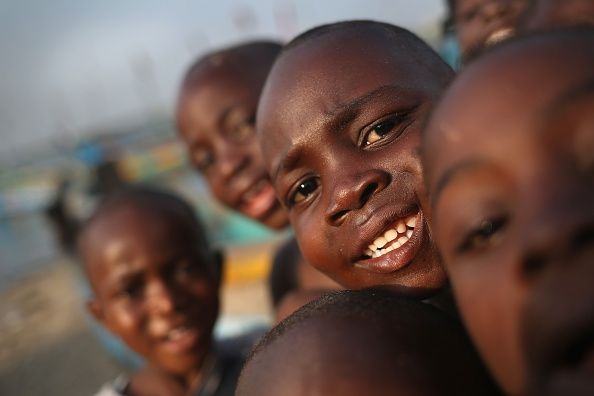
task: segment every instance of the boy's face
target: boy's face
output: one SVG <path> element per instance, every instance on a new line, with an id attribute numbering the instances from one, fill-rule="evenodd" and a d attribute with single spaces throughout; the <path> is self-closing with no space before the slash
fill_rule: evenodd
<path id="1" fill-rule="evenodd" d="M 591 284 L 594 279 L 594 189 L 594 78 L 590 84 L 590 91 L 570 100 L 543 118 L 543 134 L 549 145 L 558 148 L 554 153 L 557 166 L 566 168 L 552 182 L 550 188 L 561 188 L 564 193 L 553 194 L 548 207 L 548 216 L 538 225 L 544 235 L 541 242 L 548 243 L 544 238 L 552 237 L 555 241 L 542 250 L 542 274 L 526 306 L 524 334 L 526 345 L 529 371 L 533 395 L 594 395 L 594 289 Z"/>
<path id="2" fill-rule="evenodd" d="M 213 327 L 218 314 L 218 279 L 208 261 L 215 259 L 198 250 L 187 226 L 180 225 L 180 221 L 170 214 L 139 212 L 132 210 L 121 210 L 95 223 L 83 243 L 83 255 L 87 264 L 89 279 L 95 291 L 95 299 L 89 303 L 90 310 L 101 323 L 154 366 L 171 374 L 182 375 L 198 368 L 209 351 Z"/>
<path id="3" fill-rule="evenodd" d="M 582 170 L 578 166 L 578 150 L 591 161 L 594 150 L 591 125 L 586 133 L 589 137 L 576 137 L 585 133 L 569 123 L 557 125 L 555 131 L 541 122 L 547 107 L 569 88 L 594 77 L 594 64 L 582 47 L 561 48 L 555 43 L 532 48 L 516 48 L 471 68 L 452 88 L 432 119 L 427 130 L 425 170 L 433 209 L 433 230 L 448 270 L 456 298 L 467 326 L 485 359 L 508 393 L 521 394 L 523 390 L 525 358 L 520 335 L 520 325 L 524 304 L 544 267 L 555 261 L 574 261 L 567 243 L 578 230 L 593 219 L 592 162 Z"/>
<path id="4" fill-rule="evenodd" d="M 594 25 L 594 1 L 590 0 L 536 0 L 530 14 L 526 16 L 525 27 L 528 30 L 537 30 L 562 26 L 570 26 L 580 24 L 587 24 Z"/>
<path id="5" fill-rule="evenodd" d="M 287 214 L 277 200 L 265 169 L 255 135 L 254 121 L 256 109 L 263 82 L 261 76 L 255 73 L 252 77 L 248 70 L 241 76 L 224 64 L 219 66 L 205 66 L 206 70 L 198 71 L 199 75 L 190 85 L 183 88 L 177 112 L 178 127 L 188 149 L 191 162 L 195 168 L 203 174 L 216 198 L 230 208 L 269 227 L 277 229 L 285 227 L 288 222 Z"/>
<path id="6" fill-rule="evenodd" d="M 425 196 L 418 153 L 420 127 L 432 102 L 450 75 L 447 67 L 422 59 L 418 51 L 404 53 L 380 31 L 359 29 L 356 33 L 350 30 L 326 34 L 293 48 L 279 60 L 270 77 L 258 113 L 259 138 L 267 166 L 279 198 L 286 206 L 304 257 L 310 263 L 345 287 L 358 288 L 375 285 L 394 285 L 411 294 L 426 295 L 442 287 L 445 282 L 445 275 L 427 230 L 425 216 L 419 207 L 419 200 Z"/>
<path id="7" fill-rule="evenodd" d="M 454 17 L 458 39 L 464 56 L 470 51 L 486 46 L 488 46 L 507 38 L 515 33 L 516 24 L 526 5 L 527 0 L 455 0 L 456 8 Z"/>

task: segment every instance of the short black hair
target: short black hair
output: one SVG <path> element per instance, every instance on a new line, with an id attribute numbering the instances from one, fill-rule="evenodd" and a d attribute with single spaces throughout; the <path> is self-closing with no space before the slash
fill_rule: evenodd
<path id="1" fill-rule="evenodd" d="M 186 72 L 181 86 L 189 85 L 198 71 L 203 70 L 209 66 L 215 66 L 225 64 L 235 64 L 238 70 L 254 68 L 263 69 L 264 77 L 272 65 L 282 48 L 282 44 L 276 41 L 262 40 L 251 41 L 235 45 L 212 51 L 199 57 L 191 65 Z"/>
<path id="2" fill-rule="evenodd" d="M 395 318 L 403 326 L 417 315 L 419 311 L 428 312 L 436 318 L 436 323 L 443 319 L 462 329 L 460 324 L 446 314 L 427 304 L 421 303 L 414 299 L 397 295 L 389 290 L 378 288 L 371 288 L 362 290 L 344 290 L 328 293 L 302 307 L 281 322 L 266 334 L 254 348 L 248 357 L 246 364 L 255 357 L 263 350 L 287 333 L 309 319 L 320 317 L 334 317 L 366 319 L 370 322 L 393 322 Z"/>
<path id="3" fill-rule="evenodd" d="M 299 288 L 298 273 L 299 262 L 302 258 L 301 252 L 295 238 L 290 238 L 278 248 L 274 255 L 272 266 L 268 281 L 269 291 L 273 305 L 276 308 L 287 294 Z"/>
<path id="4" fill-rule="evenodd" d="M 300 34 L 287 43 L 282 50 L 281 55 L 305 43 L 332 32 L 350 29 L 376 28 L 384 32 L 387 36 L 399 39 L 403 39 L 430 49 L 426 43 L 412 32 L 404 28 L 387 23 L 370 20 L 351 20 L 347 21 L 342 21 L 318 26 L 310 29 Z"/>
<path id="5" fill-rule="evenodd" d="M 84 222 L 81 228 L 79 236 L 79 241 L 83 238 L 86 232 L 100 219 L 125 206 L 132 205 L 134 208 L 151 211 L 163 211 L 174 216 L 186 226 L 191 233 L 191 237 L 195 240 L 196 246 L 206 251 L 210 251 L 210 245 L 205 228 L 191 205 L 177 195 L 167 190 L 150 186 L 138 185 L 127 187 L 111 195 L 104 198 L 99 204 L 89 219 Z"/>
<path id="6" fill-rule="evenodd" d="M 387 289 L 374 288 L 361 290 L 345 290 L 327 294 L 301 308 L 284 320 L 265 335 L 249 355 L 240 378 L 240 385 L 253 383 L 250 377 L 250 367 L 259 370 L 267 370 L 266 364 L 257 360 L 265 351 L 289 333 L 295 332 L 300 337 L 313 335 L 307 332 L 300 332 L 304 326 L 313 321 L 335 319 L 362 331 L 370 330 L 375 336 L 386 337 L 385 342 L 371 343 L 370 351 L 378 352 L 393 360 L 394 367 L 399 367 L 399 373 L 393 374 L 399 378 L 422 378 L 431 389 L 442 389 L 443 394 L 478 394 L 489 395 L 498 394 L 497 389 L 485 369 L 473 348 L 460 322 L 455 318 L 430 305 L 408 297 L 403 297 Z M 282 370 L 289 369 L 295 363 L 299 368 L 298 358 L 294 357 L 294 363 L 283 366 Z M 323 339 L 332 335 L 319 334 L 320 328 L 315 327 L 313 331 Z M 422 377 L 415 377 L 418 371 L 423 372 Z M 324 353 L 321 345 L 317 354 Z M 479 393 L 468 393 L 469 389 Z M 258 371 L 254 376 L 259 377 Z"/>

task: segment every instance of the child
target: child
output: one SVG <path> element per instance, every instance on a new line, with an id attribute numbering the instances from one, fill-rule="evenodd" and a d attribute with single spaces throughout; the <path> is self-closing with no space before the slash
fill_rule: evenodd
<path id="1" fill-rule="evenodd" d="M 194 63 L 190 68 L 183 81 L 176 110 L 178 130 L 187 147 L 192 164 L 203 175 L 216 198 L 226 206 L 274 229 L 284 228 L 288 223 L 287 214 L 278 202 L 263 165 L 254 130 L 255 113 L 260 93 L 272 63 L 280 51 L 281 44 L 274 42 L 252 42 L 208 54 Z"/>
<path id="2" fill-rule="evenodd" d="M 541 30 L 547 28 L 585 24 L 594 25 L 594 1 L 590 0 L 531 0 L 522 22 L 524 30 Z"/>
<path id="3" fill-rule="evenodd" d="M 354 289 L 377 285 L 389 285 L 409 295 L 427 297 L 442 289 L 447 280 L 426 226 L 426 215 L 421 211 L 419 203 L 425 196 L 418 153 L 421 126 L 433 102 L 453 77 L 453 71 L 425 43 L 408 31 L 388 24 L 366 21 L 351 21 L 322 26 L 306 32 L 287 45 L 273 66 L 262 95 L 257 114 L 257 127 L 264 158 L 278 196 L 287 209 L 302 252 L 307 261 L 345 287 Z"/>
<path id="4" fill-rule="evenodd" d="M 574 113 L 577 107 L 570 106 L 565 118 L 556 118 L 559 104 L 568 90 L 579 89 L 594 78 L 594 30 L 578 29 L 526 36 L 507 42 L 483 56 L 467 68 L 449 89 L 433 114 L 427 128 L 423 144 L 425 179 L 428 184 L 432 215 L 432 229 L 448 271 L 457 302 L 468 329 L 478 348 L 502 386 L 511 395 L 525 394 L 525 367 L 531 368 L 534 362 L 526 362 L 521 335 L 521 321 L 525 304 L 547 271 L 557 268 L 560 275 L 575 264 L 581 251 L 591 246 L 593 188 L 592 155 L 594 151 L 591 107 Z M 570 309 L 582 303 L 580 294 L 570 295 L 554 307 L 578 315 L 586 312 Z M 534 325 L 529 338 L 536 336 L 547 321 L 556 321 L 559 312 L 547 311 Z M 547 338 L 538 348 L 551 351 L 557 346 Z M 560 376 L 570 366 L 554 366 Z M 572 262 L 560 268 L 550 264 L 564 261 Z M 571 288 L 561 275 L 558 281 Z M 548 375 L 555 375 L 551 365 Z"/>
<path id="5" fill-rule="evenodd" d="M 180 199 L 167 193 L 144 189 L 136 189 L 120 193 L 102 203 L 84 227 L 80 236 L 79 248 L 87 276 L 94 293 L 87 305 L 90 312 L 99 322 L 145 359 L 147 366 L 127 379 L 122 378 L 104 388 L 98 395 L 185 395 L 191 392 L 201 395 L 232 395 L 242 359 L 237 352 L 224 351 L 215 344 L 212 333 L 219 309 L 219 289 L 221 277 L 221 256 L 208 245 L 205 233 L 190 207 Z"/>
<path id="6" fill-rule="evenodd" d="M 339 290 L 340 286 L 307 263 L 303 258 L 301 254 L 297 243 L 294 238 L 291 238 L 279 247 L 274 258 L 271 272 L 268 281 L 271 300 L 274 308 L 276 321 L 283 319 L 306 303 L 321 296 L 325 292 L 332 290 Z"/>
<path id="7" fill-rule="evenodd" d="M 240 377 L 236 396 L 277 396 L 306 395 L 377 396 L 400 395 L 406 396 L 457 395 L 493 395 L 498 394 L 460 325 L 448 316 L 429 305 L 410 299 L 400 298 L 387 291 L 371 290 L 345 291 L 329 294 L 307 305 L 282 322 L 261 340 L 248 359 Z"/>
<path id="8" fill-rule="evenodd" d="M 466 62 L 484 48 L 510 37 L 515 34 L 518 20 L 525 8 L 527 0 L 448 0 L 447 3 L 451 17 L 454 22 L 454 27 L 462 53 L 462 60 Z"/>
<path id="9" fill-rule="evenodd" d="M 594 395 L 594 290 L 591 285 L 594 275 L 594 184 L 594 72 L 588 83 L 570 89 L 552 101 L 539 122 L 544 137 L 552 148 L 550 156 L 554 158 L 550 163 L 562 165 L 567 162 L 574 166 L 567 172 L 549 180 L 549 189 L 562 188 L 566 192 L 557 200 L 552 199 L 543 209 L 548 211 L 547 219 L 539 221 L 538 228 L 546 246 L 539 253 L 541 278 L 534 288 L 525 308 L 524 331 L 532 395 Z M 554 244 L 544 239 L 554 234 Z M 561 157 L 569 152 L 570 160 Z"/>
<path id="10" fill-rule="evenodd" d="M 179 131 L 187 146 L 193 164 L 204 176 L 216 198 L 231 209 L 241 213 L 271 228 L 278 229 L 286 227 L 288 223 L 287 213 L 278 202 L 269 181 L 255 136 L 254 127 L 256 106 L 267 75 L 274 60 L 280 51 L 282 44 L 274 42 L 251 42 L 211 53 L 201 58 L 192 65 L 184 78 L 177 108 L 177 122 Z M 282 248 L 276 252 L 271 279 L 271 288 L 283 290 L 287 280 L 295 290 L 317 289 L 321 286 L 329 285 L 336 288 L 329 279 L 304 261 L 298 249 Z M 297 247 L 292 237 L 285 245 Z M 300 276 L 301 272 L 308 274 L 307 278 Z M 275 309 L 278 303 L 273 297 Z"/>

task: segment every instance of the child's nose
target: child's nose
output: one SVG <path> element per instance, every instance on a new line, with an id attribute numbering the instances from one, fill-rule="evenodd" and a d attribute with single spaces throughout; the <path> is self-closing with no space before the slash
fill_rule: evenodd
<path id="1" fill-rule="evenodd" d="M 249 165 L 250 158 L 245 154 L 231 148 L 227 147 L 221 149 L 218 154 L 219 160 L 217 164 L 217 172 L 220 177 L 220 182 L 224 184 L 228 182 L 243 169 Z"/>
<path id="2" fill-rule="evenodd" d="M 151 312 L 161 314 L 166 314 L 175 311 L 177 303 L 176 298 L 175 291 L 170 288 L 167 284 L 161 281 L 155 281 L 148 285 L 146 292 L 148 303 L 148 307 Z"/>
<path id="3" fill-rule="evenodd" d="M 588 215 L 570 214 L 564 217 L 562 213 L 550 215 L 535 224 L 525 238 L 521 264 L 521 271 L 525 280 L 531 280 L 537 277 L 551 265 L 569 265 L 569 261 L 583 250 L 594 246 L 594 217 L 588 221 L 584 219 Z"/>
<path id="4" fill-rule="evenodd" d="M 490 1 L 482 7 L 482 12 L 483 18 L 487 21 L 496 20 L 509 11 L 510 5 L 505 1 L 498 0 L 496 1 Z"/>
<path id="5" fill-rule="evenodd" d="M 359 175 L 348 175 L 343 180 L 336 183 L 330 198 L 331 202 L 326 212 L 325 218 L 327 223 L 333 226 L 338 226 L 342 224 L 350 212 L 364 207 L 371 197 L 380 191 L 384 189 L 389 182 L 389 175 L 384 172 L 377 170 L 372 170 Z"/>

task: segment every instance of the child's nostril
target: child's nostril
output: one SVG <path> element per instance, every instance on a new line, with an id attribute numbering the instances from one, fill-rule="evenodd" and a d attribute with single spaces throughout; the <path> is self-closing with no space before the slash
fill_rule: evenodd
<path id="1" fill-rule="evenodd" d="M 580 228 L 575 234 L 572 241 L 573 248 L 577 251 L 581 249 L 585 248 L 594 243 L 594 225 L 590 224 Z"/>
<path id="2" fill-rule="evenodd" d="M 523 270 L 525 276 L 529 279 L 537 275 L 542 271 L 546 264 L 546 257 L 542 255 L 538 254 L 531 254 L 526 257 L 524 261 Z"/>
<path id="3" fill-rule="evenodd" d="M 360 201 L 362 204 L 365 203 L 378 188 L 379 187 L 377 183 L 370 183 L 364 190 L 361 196 Z"/>
<path id="4" fill-rule="evenodd" d="M 333 223 L 337 223 L 343 220 L 343 219 L 346 215 L 348 212 L 348 210 L 344 210 L 336 213 L 331 216 L 331 219 Z"/>

